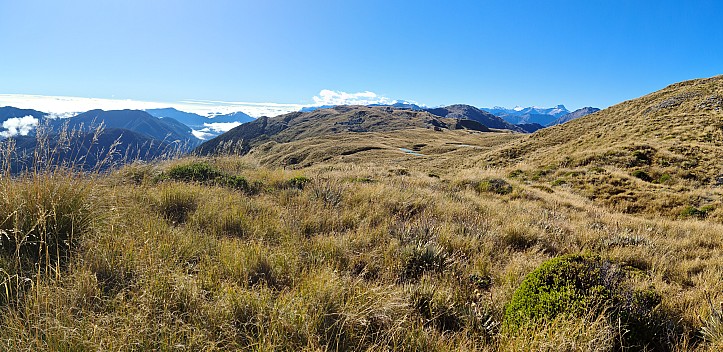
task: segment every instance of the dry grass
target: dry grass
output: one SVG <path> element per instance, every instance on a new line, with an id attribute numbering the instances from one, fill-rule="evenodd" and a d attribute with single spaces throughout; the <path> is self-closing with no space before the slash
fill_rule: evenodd
<path id="1" fill-rule="evenodd" d="M 523 277 L 545 260 L 566 253 L 593 252 L 643 271 L 642 286 L 650 286 L 662 294 L 664 308 L 681 316 L 682 334 L 670 336 L 670 349 L 690 349 L 714 346 L 720 341 L 699 340 L 697 331 L 707 325 L 710 332 L 716 320 L 698 318 L 713 314 L 703 297 L 720 291 L 722 226 L 699 220 L 650 220 L 608 211 L 573 193 L 549 193 L 504 176 L 496 170 L 468 170 L 452 178 L 433 178 L 418 172 L 401 175 L 389 173 L 387 165 L 376 168 L 345 167 L 288 171 L 255 167 L 252 159 L 226 158 L 208 160 L 214 167 L 263 185 L 258 194 L 249 194 L 221 185 L 167 181 L 156 183 L 153 176 L 185 160 L 138 170 L 138 165 L 92 180 L 93 187 L 85 189 L 84 206 L 94 208 L 92 226 L 80 236 L 67 265 L 51 275 L 39 271 L 16 303 L 3 307 L 1 340 L 5 350 L 130 350 L 232 350 L 236 349 L 333 350 L 566 350 L 613 349 L 622 333 L 603 316 L 581 317 L 577 320 L 557 320 L 513 334 L 500 330 L 504 309 Z M 184 221 L 170 220 L 164 205 L 173 194 L 191 198 L 195 206 L 184 209 Z M 512 193 L 479 192 L 475 185 L 486 180 L 503 178 L 512 185 Z M 303 176 L 312 179 L 304 188 L 288 187 L 287 180 Z M 44 181 L 53 184 L 68 181 L 60 177 Z M 148 175 L 137 183 L 138 172 Z"/>

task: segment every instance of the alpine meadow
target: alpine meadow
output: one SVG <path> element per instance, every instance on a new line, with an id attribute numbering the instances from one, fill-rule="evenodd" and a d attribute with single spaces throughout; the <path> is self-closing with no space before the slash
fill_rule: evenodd
<path id="1" fill-rule="evenodd" d="M 723 1 L 669 1 L 460 0 L 439 2 L 391 1 L 68 0 L 0 1 L 0 174 L 0 352 L 171 351 L 535 351 L 666 352 L 723 351 L 723 44 Z"/>

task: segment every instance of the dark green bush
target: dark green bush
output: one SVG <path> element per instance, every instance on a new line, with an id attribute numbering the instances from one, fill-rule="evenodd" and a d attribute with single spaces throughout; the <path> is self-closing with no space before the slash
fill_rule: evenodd
<path id="1" fill-rule="evenodd" d="M 653 179 L 648 173 L 643 170 L 637 170 L 631 173 L 632 176 L 637 178 L 646 182 L 651 182 L 654 180 Z"/>
<path id="2" fill-rule="evenodd" d="M 692 206 L 688 206 L 681 211 L 681 217 L 686 218 L 694 217 L 699 219 L 703 219 L 707 217 L 709 212 L 710 212 L 716 208 L 710 205 L 699 208 Z"/>
<path id="3" fill-rule="evenodd" d="M 290 179 L 286 182 L 286 188 L 303 190 L 302 189 L 311 181 L 309 178 L 302 176 L 298 176 Z"/>
<path id="4" fill-rule="evenodd" d="M 494 178 L 490 179 L 486 179 L 479 182 L 475 187 L 476 190 L 481 193 L 485 192 L 494 193 L 498 194 L 503 195 L 511 193 L 513 188 L 509 183 L 502 179 Z"/>
<path id="5" fill-rule="evenodd" d="M 170 179 L 178 181 L 189 182 L 206 182 L 213 181 L 225 175 L 220 172 L 207 163 L 193 162 L 193 163 L 175 166 L 168 170 L 165 176 Z"/>
<path id="6" fill-rule="evenodd" d="M 157 177 L 156 181 L 171 180 L 183 182 L 195 182 L 210 185 L 214 185 L 232 188 L 243 191 L 247 193 L 257 193 L 263 186 L 256 183 L 250 184 L 244 177 L 235 175 L 230 175 L 223 172 L 204 162 L 192 162 L 192 163 L 174 166 L 164 173 Z"/>
<path id="7" fill-rule="evenodd" d="M 672 180 L 672 176 L 669 174 L 662 174 L 656 181 L 656 183 L 661 184 L 665 184 L 671 181 Z"/>
<path id="8" fill-rule="evenodd" d="M 676 319 L 660 307 L 661 297 L 654 289 L 637 290 L 632 287 L 631 278 L 640 272 L 634 272 L 608 260 L 592 255 L 568 255 L 548 260 L 526 277 L 506 307 L 504 319 L 505 328 L 512 332 L 527 324 L 533 324 L 554 319 L 558 316 L 583 316 L 587 314 L 606 314 L 613 324 L 621 326 L 625 332 L 620 338 L 621 347 L 626 348 L 666 350 L 672 348 L 673 341 L 669 341 L 670 336 L 681 336 L 680 319 Z"/>

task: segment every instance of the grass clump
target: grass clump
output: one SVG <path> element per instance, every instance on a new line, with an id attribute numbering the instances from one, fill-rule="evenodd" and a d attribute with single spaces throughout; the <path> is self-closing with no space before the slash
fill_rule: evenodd
<path id="1" fill-rule="evenodd" d="M 419 279 L 422 274 L 426 272 L 442 272 L 447 266 L 449 262 L 449 258 L 442 248 L 434 244 L 428 243 L 430 244 L 413 246 L 407 255 L 401 277 L 403 281 L 415 280 Z"/>
<path id="2" fill-rule="evenodd" d="M 28 282 L 28 277 L 38 273 L 45 273 L 51 270 L 58 271 L 66 266 L 72 251 L 77 245 L 80 236 L 90 231 L 93 218 L 89 185 L 69 174 L 58 172 L 54 174 L 39 174 L 23 176 L 18 179 L 2 178 L 0 182 L 0 275 L 0 302 L 8 302 L 23 291 L 24 282 Z"/>
<path id="3" fill-rule="evenodd" d="M 198 199 L 197 195 L 182 187 L 171 186 L 162 190 L 160 198 L 156 203 L 156 207 L 164 219 L 175 225 L 179 225 L 185 223 L 189 217 L 198 207 Z"/>
<path id="4" fill-rule="evenodd" d="M 527 276 L 519 287 L 506 307 L 504 317 L 504 327 L 511 332 L 528 329 L 529 325 L 550 322 L 560 317 L 579 318 L 597 314 L 605 314 L 612 323 L 618 324 L 625 333 L 618 337 L 622 348 L 650 348 L 667 350 L 671 344 L 669 333 L 680 329 L 675 319 L 660 307 L 662 297 L 653 288 L 636 289 L 632 283 L 635 273 L 599 256 L 587 255 L 567 255 L 548 260 Z"/>

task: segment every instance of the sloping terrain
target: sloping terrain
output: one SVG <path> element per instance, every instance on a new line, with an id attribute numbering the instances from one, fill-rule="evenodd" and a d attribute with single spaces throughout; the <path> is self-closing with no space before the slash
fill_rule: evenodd
<path id="1" fill-rule="evenodd" d="M 720 199 L 723 180 L 723 87 L 723 76 L 682 82 L 643 97 L 625 102 L 588 116 L 542 130 L 481 158 L 479 164 L 505 166 L 513 170 L 518 177 L 555 188 L 570 188 L 581 194 L 621 211 L 673 216 L 723 217 Z"/>
<path id="2" fill-rule="evenodd" d="M 46 113 L 31 109 L 21 109 L 13 107 L 7 106 L 5 107 L 0 107 L 0 122 L 4 121 L 9 118 L 14 118 L 28 116 L 32 116 L 40 120 L 41 119 L 48 115 Z"/>
<path id="3" fill-rule="evenodd" d="M 202 144 L 195 150 L 199 155 L 222 154 L 236 154 L 243 155 L 249 152 L 252 148 L 268 142 L 285 143 L 318 137 L 326 137 L 338 134 L 349 133 L 388 132 L 415 129 L 429 129 L 440 133 L 445 130 L 455 130 L 460 129 L 478 131 L 490 131 L 486 126 L 474 121 L 466 121 L 436 116 L 427 112 L 395 109 L 390 107 L 344 106 L 339 106 L 329 109 L 321 109 L 310 112 L 296 112 L 275 117 L 262 117 L 256 120 L 237 127 L 224 134 Z"/>

